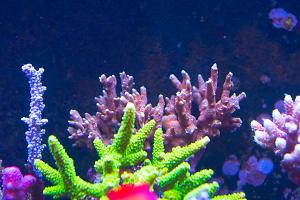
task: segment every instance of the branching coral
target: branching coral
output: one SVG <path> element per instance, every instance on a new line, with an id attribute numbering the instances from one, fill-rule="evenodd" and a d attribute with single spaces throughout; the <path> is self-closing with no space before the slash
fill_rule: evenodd
<path id="1" fill-rule="evenodd" d="M 105 75 L 100 76 L 100 81 L 104 88 L 103 95 L 96 98 L 98 111 L 95 115 L 86 113 L 84 118 L 75 110 L 71 110 L 71 119 L 69 122 L 70 126 L 68 130 L 70 134 L 70 138 L 75 140 L 75 144 L 81 145 L 85 145 L 90 148 L 93 148 L 92 141 L 96 138 L 101 138 L 106 145 L 110 143 L 114 133 L 120 125 L 121 118 L 125 105 L 129 102 L 133 103 L 136 108 L 136 124 L 137 128 L 142 128 L 149 120 L 154 119 L 156 123 L 156 128 L 162 127 L 165 131 L 166 145 L 169 150 L 174 146 L 187 144 L 205 136 L 216 136 L 220 134 L 220 129 L 232 129 L 241 126 L 241 119 L 230 116 L 239 108 L 239 102 L 245 98 L 245 93 L 230 95 L 230 91 L 233 85 L 231 72 L 226 77 L 221 95 L 219 100 L 217 100 L 217 90 L 218 70 L 215 63 L 211 69 L 211 76 L 209 80 L 205 82 L 200 74 L 198 77 L 198 86 L 192 86 L 189 75 L 184 71 L 182 71 L 183 78 L 182 82 L 177 79 L 175 75 L 171 75 L 170 78 L 178 91 L 176 94 L 164 100 L 163 96 L 159 94 L 157 106 L 153 107 L 147 100 L 147 93 L 145 87 L 141 87 L 140 92 L 133 88 L 134 84 L 133 77 L 129 76 L 124 73 L 120 73 L 121 85 L 122 90 L 119 97 L 116 90 L 117 81 L 115 76 L 106 77 Z M 194 116 L 192 110 L 192 103 L 198 104 L 199 117 Z"/>
<path id="2" fill-rule="evenodd" d="M 57 170 L 40 160 L 35 160 L 35 165 L 41 172 L 54 186 L 46 187 L 44 191 L 45 195 L 52 195 L 55 199 L 63 196 L 67 196 L 72 199 L 81 199 L 88 197 L 107 199 L 106 195 L 111 190 L 116 188 L 121 184 L 135 184 L 133 185 L 147 184 L 163 199 L 189 199 L 196 198 L 203 193 L 207 193 L 210 198 L 233 199 L 244 199 L 244 193 L 234 194 L 222 197 L 214 197 L 218 186 L 217 182 L 205 183 L 211 178 L 213 171 L 209 169 L 205 169 L 193 174 L 190 173 L 190 166 L 185 160 L 207 145 L 210 140 L 207 136 L 195 142 L 183 147 L 178 146 L 173 148 L 171 152 L 165 152 L 164 142 L 162 129 L 158 128 L 155 132 L 151 159 L 144 149 L 144 143 L 150 133 L 155 125 L 155 123 L 152 119 L 134 134 L 135 113 L 135 107 L 133 103 L 128 103 L 125 109 L 120 128 L 114 136 L 112 143 L 107 145 L 99 138 L 94 139 L 94 145 L 100 158 L 96 161 L 94 166 L 97 172 L 102 175 L 99 183 L 90 183 L 85 181 L 76 175 L 74 164 L 73 160 L 69 157 L 62 145 L 58 141 L 55 136 L 50 136 L 48 141 L 50 150 L 56 162 Z"/>
<path id="3" fill-rule="evenodd" d="M 225 80 L 220 98 L 218 101 L 216 100 L 217 94 L 218 69 L 216 64 L 214 64 L 211 69 L 211 76 L 208 81 L 204 81 L 201 75 L 198 75 L 198 86 L 192 86 L 189 75 L 184 71 L 182 71 L 182 75 L 183 79 L 181 83 L 174 74 L 169 77 L 178 91 L 175 96 L 171 96 L 171 98 L 166 98 L 166 107 L 162 122 L 163 127 L 166 131 L 167 142 L 171 142 L 173 145 L 184 144 L 194 141 L 205 136 L 206 135 L 211 137 L 220 135 L 220 129 L 231 129 L 240 127 L 242 122 L 240 118 L 231 117 L 231 114 L 237 109 L 239 109 L 239 102 L 246 97 L 245 92 L 238 95 L 234 94 L 230 97 L 230 92 L 233 85 L 232 78 L 233 73 L 228 73 Z M 192 103 L 195 102 L 198 106 L 199 116 L 197 117 L 192 114 Z"/>
<path id="4" fill-rule="evenodd" d="M 29 117 L 23 117 L 21 120 L 25 122 L 28 126 L 28 131 L 26 131 L 26 140 L 28 144 L 27 148 L 28 150 L 28 155 L 27 162 L 32 166 L 34 171 L 37 176 L 41 177 L 41 174 L 34 167 L 34 163 L 35 159 L 42 159 L 42 152 L 45 146 L 42 142 L 42 137 L 45 133 L 45 129 L 41 128 L 49 121 L 46 119 L 42 119 L 42 112 L 45 106 L 43 102 L 43 95 L 46 90 L 46 86 L 42 86 L 41 78 L 44 71 L 43 67 L 38 69 L 40 70 L 36 70 L 31 64 L 27 64 L 22 66 L 22 70 L 29 79 L 30 91 L 31 96 L 30 111 Z"/>
<path id="5" fill-rule="evenodd" d="M 117 95 L 117 80 L 114 75 L 107 77 L 104 74 L 99 77 L 100 82 L 103 87 L 103 95 L 95 98 L 98 110 L 96 114 L 92 115 L 86 112 L 84 118 L 75 110 L 70 110 L 70 116 L 71 118 L 69 122 L 70 127 L 68 129 L 70 134 L 69 138 L 75 140 L 75 145 L 82 146 L 86 146 L 89 148 L 93 148 L 93 140 L 96 138 L 101 138 L 105 144 L 109 144 L 114 134 L 119 128 L 124 109 L 127 103 L 130 102 L 134 103 L 136 110 L 136 122 L 137 128 L 140 128 L 153 117 L 156 121 L 160 121 L 162 117 L 162 113 L 164 106 L 163 96 L 159 95 L 159 102 L 156 107 L 152 107 L 147 100 L 147 94 L 145 86 L 140 88 L 140 94 L 137 90 L 133 89 L 134 84 L 133 77 L 122 72 L 120 74 L 121 84 L 121 88 L 120 96 Z"/>
<path id="6" fill-rule="evenodd" d="M 299 186 L 300 184 L 300 174 L 299 170 L 300 164 L 300 135 L 299 137 L 300 130 L 299 126 L 300 118 L 300 96 L 297 96 L 294 101 L 290 95 L 286 95 L 284 99 L 284 111 L 280 112 L 278 109 L 274 109 L 272 115 L 272 120 L 268 119 L 264 119 L 262 124 L 254 120 L 251 123 L 252 130 L 255 132 L 254 139 L 261 146 L 272 150 L 278 155 L 282 158 L 281 163 L 282 167 L 287 171 L 290 179 Z"/>

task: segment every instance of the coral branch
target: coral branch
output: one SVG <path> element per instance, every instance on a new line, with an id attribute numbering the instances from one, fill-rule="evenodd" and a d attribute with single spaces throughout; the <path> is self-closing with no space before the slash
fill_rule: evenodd
<path id="1" fill-rule="evenodd" d="M 21 120 L 28 124 L 28 131 L 26 131 L 26 140 L 28 144 L 27 148 L 28 150 L 28 157 L 27 159 L 28 163 L 32 165 L 35 173 L 37 176 L 41 177 L 41 175 L 34 166 L 35 159 L 42 159 L 42 152 L 45 146 L 42 142 L 42 137 L 45 133 L 45 130 L 41 128 L 49 121 L 46 119 L 42 119 L 42 112 L 45 106 L 43 102 L 43 95 L 47 87 L 42 86 L 41 80 L 44 69 L 40 67 L 38 71 L 30 64 L 28 64 L 21 67 L 23 71 L 29 80 L 31 98 L 30 107 L 30 112 L 29 117 L 23 117 Z"/>

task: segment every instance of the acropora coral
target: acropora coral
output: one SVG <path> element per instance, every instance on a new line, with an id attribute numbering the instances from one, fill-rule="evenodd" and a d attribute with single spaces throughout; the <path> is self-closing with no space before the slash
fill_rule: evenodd
<path id="1" fill-rule="evenodd" d="M 299 126 L 300 118 L 300 96 L 296 96 L 294 101 L 290 95 L 285 95 L 284 102 L 283 110 L 274 109 L 272 113 L 272 119 L 263 119 L 263 124 L 260 124 L 258 121 L 254 120 L 251 123 L 251 127 L 255 134 L 254 137 L 255 142 L 261 146 L 268 149 L 273 150 L 275 154 L 281 157 L 281 165 L 284 170 L 288 172 L 289 179 L 299 186 L 300 186 L 300 174 L 299 170 L 300 164 L 300 135 L 299 137 L 300 130 Z"/>
<path id="2" fill-rule="evenodd" d="M 45 106 L 43 102 L 43 95 L 46 90 L 46 87 L 42 85 L 41 79 L 44 69 L 40 67 L 37 71 L 31 64 L 27 64 L 22 66 L 22 70 L 28 78 L 29 80 L 31 98 L 30 107 L 30 113 L 28 117 L 23 117 L 21 120 L 25 122 L 28 126 L 28 131 L 26 131 L 26 140 L 28 144 L 27 148 L 28 150 L 28 156 L 27 160 L 33 169 L 36 175 L 41 178 L 41 175 L 39 171 L 35 169 L 34 164 L 35 159 L 42 159 L 42 152 L 46 145 L 42 143 L 42 137 L 45 133 L 45 129 L 41 128 L 49 121 L 42 118 L 42 112 Z"/>
<path id="3" fill-rule="evenodd" d="M 155 192 L 160 199 L 170 199 L 174 200 L 185 199 L 195 199 L 206 194 L 208 198 L 216 200 L 217 199 L 245 199 L 244 193 L 238 193 L 220 196 L 216 196 L 215 194 L 219 186 L 217 182 L 207 182 L 213 174 L 213 170 L 209 169 L 204 169 L 194 174 L 190 173 L 190 165 L 185 161 L 191 156 L 200 150 L 206 147 L 210 140 L 207 136 L 183 147 L 179 146 L 175 147 L 169 152 L 165 152 L 163 133 L 161 127 L 155 130 L 151 156 L 145 149 L 145 141 L 155 126 L 155 120 L 148 121 L 145 125 L 134 133 L 134 126 L 136 118 L 136 110 L 133 103 L 128 103 L 125 108 L 120 127 L 114 137 L 111 144 L 105 144 L 101 138 L 94 139 L 93 144 L 100 158 L 95 162 L 94 166 L 97 173 L 101 174 L 101 178 L 99 182 L 95 183 L 89 183 L 76 175 L 73 159 L 69 157 L 64 148 L 55 136 L 50 136 L 48 140 L 49 148 L 56 163 L 57 169 L 52 168 L 50 165 L 38 159 L 35 161 L 35 165 L 41 172 L 54 186 L 49 186 L 44 189 L 44 194 L 53 196 L 55 198 L 66 196 L 72 199 L 83 199 L 89 197 L 101 199 L 109 199 L 107 194 L 119 188 L 121 184 L 148 185 L 151 191 Z"/>
<path id="4" fill-rule="evenodd" d="M 217 93 L 218 85 L 218 69 L 215 63 L 211 68 L 210 78 L 206 82 L 199 73 L 197 86 L 192 85 L 190 77 L 186 71 L 181 70 L 182 78 L 181 82 L 174 74 L 170 75 L 170 79 L 177 91 L 175 95 L 168 97 L 161 95 L 158 96 L 158 102 L 156 106 L 152 106 L 148 101 L 146 88 L 142 86 L 139 93 L 133 86 L 135 85 L 133 77 L 126 74 L 124 72 L 120 73 L 121 85 L 121 90 L 120 95 L 117 95 L 117 78 L 113 75 L 108 77 L 102 74 L 99 79 L 103 87 L 103 94 L 95 98 L 98 111 L 93 115 L 86 112 L 84 118 L 75 110 L 71 110 L 68 130 L 70 134 L 69 138 L 75 140 L 75 145 L 88 147 L 89 149 L 93 149 L 93 140 L 96 138 L 101 138 L 105 144 L 110 144 L 114 133 L 119 128 L 124 108 L 129 101 L 136 106 L 136 115 L 135 124 L 137 128 L 133 131 L 143 127 L 149 120 L 154 120 L 156 124 L 154 130 L 161 127 L 164 131 L 164 142 L 167 150 L 171 150 L 175 146 L 182 146 L 193 142 L 205 136 L 213 137 L 219 136 L 222 130 L 233 130 L 240 127 L 243 121 L 240 118 L 232 116 L 235 111 L 240 108 L 239 104 L 247 95 L 243 92 L 237 95 L 234 93 L 230 95 L 233 84 L 231 72 L 227 74 L 221 91 Z M 189 162 L 193 172 L 201 156 L 200 152 L 192 157 Z M 147 140 L 145 144 L 148 151 L 150 150 L 150 146 L 151 140 Z"/>
<path id="5" fill-rule="evenodd" d="M 247 95 L 243 92 L 237 95 L 234 93 L 230 95 L 231 90 L 233 86 L 232 78 L 233 74 L 231 72 L 227 74 L 220 94 L 217 93 L 218 85 L 218 69 L 215 63 L 211 68 L 211 74 L 209 79 L 206 82 L 199 73 L 198 78 L 198 86 L 192 86 L 190 77 L 187 72 L 183 71 L 181 72 L 183 79 L 181 82 L 175 75 L 171 74 L 170 79 L 178 92 L 169 98 L 166 98 L 166 104 L 162 121 L 162 126 L 165 130 L 166 142 L 170 143 L 175 146 L 179 144 L 183 145 L 194 141 L 205 136 L 213 137 L 215 136 L 219 136 L 222 129 L 232 130 L 241 126 L 242 120 L 237 117 L 232 117 L 232 115 L 236 110 L 240 108 L 239 104 Z M 192 111 L 193 107 L 192 106 L 193 104 L 197 105 L 198 116 L 193 115 Z"/>
<path id="6" fill-rule="evenodd" d="M 124 72 L 120 73 L 121 85 L 120 97 L 117 93 L 117 78 L 113 75 L 108 77 L 102 74 L 99 79 L 103 87 L 103 94 L 95 98 L 98 111 L 93 115 L 86 112 L 84 118 L 75 110 L 70 110 L 70 118 L 68 130 L 70 134 L 69 138 L 75 140 L 75 144 L 81 146 L 93 147 L 92 142 L 95 138 L 102 138 L 105 144 L 109 144 L 112 138 L 114 133 L 120 125 L 124 107 L 130 102 L 134 104 L 136 108 L 136 124 L 137 128 L 142 128 L 149 120 L 154 119 L 156 123 L 156 128 L 161 127 L 165 132 L 164 136 L 167 150 L 178 145 L 185 145 L 205 136 L 215 137 L 219 135 L 221 129 L 231 130 L 241 126 L 242 120 L 237 117 L 232 117 L 232 114 L 239 108 L 239 104 L 247 95 L 243 92 L 237 95 L 235 94 L 229 95 L 233 85 L 232 79 L 233 73 L 228 73 L 225 79 L 221 93 L 217 93 L 218 83 L 218 69 L 215 63 L 211 68 L 211 73 L 210 78 L 206 82 L 199 73 L 197 86 L 193 86 L 190 78 L 187 72 L 183 71 L 181 72 L 183 79 L 181 82 L 173 73 L 169 78 L 177 90 L 176 95 L 164 98 L 162 94 L 158 96 L 158 105 L 152 106 L 147 99 L 147 91 L 145 87 L 141 87 L 139 92 L 134 87 L 134 82 L 133 77 L 126 74 Z M 197 110 L 199 114 L 197 117 L 191 110 Z M 193 104 L 198 108 L 191 108 Z"/>

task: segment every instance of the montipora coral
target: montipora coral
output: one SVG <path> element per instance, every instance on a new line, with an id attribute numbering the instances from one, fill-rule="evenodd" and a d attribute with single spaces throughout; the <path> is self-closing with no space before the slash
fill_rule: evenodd
<path id="1" fill-rule="evenodd" d="M 44 194 L 53 196 L 55 198 L 66 196 L 77 200 L 86 198 L 109 199 L 107 195 L 124 184 L 134 184 L 135 186 L 147 184 L 151 190 L 156 193 L 159 198 L 176 200 L 185 199 L 185 200 L 196 199 L 206 195 L 208 199 L 244 199 L 244 193 L 237 193 L 220 196 L 214 196 L 219 186 L 217 182 L 207 182 L 213 174 L 212 169 L 204 169 L 194 174 L 190 173 L 190 166 L 185 160 L 200 150 L 206 147 L 210 139 L 206 136 L 188 145 L 175 147 L 169 152 L 165 151 L 163 131 L 160 127 L 155 130 L 151 156 L 146 150 L 144 144 L 148 136 L 152 131 L 156 124 L 154 120 L 149 120 L 140 128 L 135 131 L 136 113 L 135 104 L 128 102 L 125 108 L 120 127 L 114 135 L 111 144 L 105 144 L 105 141 L 99 137 L 93 140 L 93 144 L 100 158 L 95 162 L 94 167 L 97 173 L 101 174 L 100 182 L 90 183 L 77 176 L 75 170 L 74 163 L 56 137 L 52 135 L 48 140 L 49 148 L 56 162 L 57 169 L 52 168 L 51 166 L 39 159 L 35 160 L 35 165 L 41 172 L 54 186 L 49 186 L 44 189 Z"/>
<path id="2" fill-rule="evenodd" d="M 255 132 L 254 139 L 261 146 L 272 150 L 278 155 L 282 158 L 281 165 L 288 173 L 289 178 L 300 187 L 300 173 L 299 169 L 300 165 L 300 130 L 299 126 L 300 122 L 300 96 L 297 96 L 294 101 L 290 95 L 285 95 L 284 102 L 284 108 L 281 112 L 277 109 L 274 109 L 272 113 L 272 120 L 268 119 L 263 119 L 263 124 L 260 124 L 258 121 L 254 120 L 251 123 L 252 130 Z"/>
<path id="3" fill-rule="evenodd" d="M 136 108 L 136 124 L 137 128 L 141 128 L 153 118 L 156 123 L 156 128 L 162 127 L 165 132 L 164 136 L 167 149 L 171 149 L 174 146 L 187 144 L 205 136 L 218 136 L 220 133 L 220 129 L 226 129 L 231 130 L 240 126 L 242 122 L 240 118 L 232 117 L 232 113 L 239 108 L 239 102 L 245 98 L 245 93 L 229 95 L 233 85 L 231 72 L 226 77 L 223 85 L 223 89 L 220 95 L 217 94 L 218 68 L 215 63 L 211 68 L 211 75 L 208 81 L 204 81 L 201 75 L 198 75 L 198 82 L 197 86 L 192 86 L 189 75 L 184 71 L 181 72 L 182 76 L 182 82 L 175 75 L 171 75 L 170 79 L 177 90 L 177 94 L 165 98 L 160 94 L 158 98 L 158 103 L 155 107 L 148 103 L 147 96 L 147 92 L 145 87 L 141 87 L 139 92 L 133 88 L 134 84 L 133 77 L 126 74 L 124 72 L 120 73 L 121 85 L 121 89 L 120 96 L 117 95 L 117 81 L 114 75 L 108 77 L 104 75 L 100 76 L 100 82 L 103 87 L 103 94 L 96 98 L 98 111 L 93 115 L 86 113 L 83 118 L 75 109 L 70 111 L 71 118 L 68 130 L 70 134 L 70 138 L 75 140 L 75 145 L 86 145 L 89 149 L 93 147 L 92 143 L 95 138 L 101 138 L 105 144 L 109 144 L 112 138 L 114 133 L 120 125 L 123 109 L 129 101 L 134 104 Z M 194 115 L 195 110 L 198 110 L 198 116 Z M 197 108 L 192 108 L 192 105 L 197 105 Z"/>

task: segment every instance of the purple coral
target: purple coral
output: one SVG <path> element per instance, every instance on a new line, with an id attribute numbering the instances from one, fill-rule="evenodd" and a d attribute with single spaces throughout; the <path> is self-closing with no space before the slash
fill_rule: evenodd
<path id="1" fill-rule="evenodd" d="M 92 149 L 92 140 L 98 137 L 103 139 L 108 144 L 119 125 L 124 108 L 127 102 L 132 102 L 136 108 L 136 127 L 140 129 L 148 120 L 153 119 L 157 122 L 157 127 L 161 127 L 165 130 L 166 148 L 180 145 L 184 145 L 194 141 L 206 135 L 211 136 L 218 136 L 221 129 L 227 129 L 231 130 L 240 127 L 242 122 L 240 118 L 232 117 L 232 113 L 239 108 L 239 102 L 246 97 L 245 93 L 230 95 L 231 89 L 233 85 L 231 72 L 226 76 L 221 95 L 216 94 L 217 89 L 218 73 L 217 65 L 215 63 L 211 69 L 211 76 L 209 80 L 205 82 L 200 74 L 198 77 L 198 86 L 192 86 L 189 75 L 184 71 L 182 71 L 183 80 L 179 81 L 175 75 L 170 76 L 171 81 L 176 88 L 178 92 L 165 100 L 161 94 L 158 98 L 158 103 L 155 107 L 148 103 L 147 96 L 147 92 L 145 87 L 140 87 L 140 92 L 133 88 L 134 84 L 133 77 L 120 72 L 121 86 L 121 91 L 118 97 L 116 87 L 117 81 L 115 76 L 108 76 L 103 75 L 99 78 L 100 82 L 103 86 L 103 94 L 95 98 L 97 103 L 98 112 L 94 115 L 86 113 L 84 118 L 75 110 L 70 111 L 71 118 L 68 130 L 70 134 L 70 138 L 76 140 L 75 145 L 84 145 Z M 193 102 L 198 105 L 199 117 L 192 114 L 192 107 Z"/>
<path id="2" fill-rule="evenodd" d="M 31 98 L 30 107 L 30 112 L 29 117 L 23 117 L 21 120 L 25 122 L 28 126 L 28 131 L 26 131 L 26 140 L 28 144 L 27 148 L 28 150 L 28 156 L 27 160 L 29 164 L 33 167 L 34 171 L 37 176 L 41 177 L 40 173 L 34 166 L 34 159 L 42 159 L 42 152 L 45 146 L 42 142 L 42 135 L 45 134 L 45 130 L 41 128 L 49 121 L 46 119 L 42 119 L 42 112 L 45 106 L 43 102 L 43 95 L 47 87 L 42 86 L 41 80 L 44 69 L 40 67 L 38 71 L 30 64 L 27 64 L 21 67 L 23 71 L 29 80 Z"/>
<path id="3" fill-rule="evenodd" d="M 32 186 L 36 183 L 36 179 L 34 176 L 30 175 L 25 175 L 24 178 L 22 174 L 19 169 L 18 167 L 12 166 L 13 167 L 8 167 L 3 170 L 2 175 L 3 200 L 26 200 L 28 199 L 28 195 Z"/>
<path id="4" fill-rule="evenodd" d="M 229 176 L 235 176 L 239 171 L 240 167 L 240 163 L 236 156 L 234 155 L 230 155 L 228 159 L 223 163 L 222 171 L 224 175 Z"/>
<path id="5" fill-rule="evenodd" d="M 284 99 L 284 108 L 281 113 L 278 109 L 274 109 L 272 115 L 272 119 L 264 119 L 262 124 L 254 120 L 251 123 L 252 130 L 255 132 L 254 139 L 257 143 L 263 147 L 273 150 L 276 154 L 282 158 L 281 163 L 282 168 L 287 171 L 290 179 L 299 186 L 300 184 L 300 174 L 299 170 L 300 166 L 300 130 L 299 126 L 300 120 L 300 96 L 297 96 L 294 101 L 290 95 L 286 95 Z"/>
<path id="6" fill-rule="evenodd" d="M 267 175 L 271 173 L 273 169 L 273 162 L 268 158 L 262 158 L 258 160 L 255 156 L 252 156 L 248 158 L 248 159 L 243 165 L 239 173 L 238 189 L 241 189 L 245 184 L 249 184 L 255 187 L 259 186 L 264 183 L 267 176 Z"/>
<path id="7" fill-rule="evenodd" d="M 285 11 L 284 9 L 280 8 L 273 8 L 269 13 L 269 18 L 272 19 L 272 23 L 275 28 L 281 28 L 286 30 L 289 31 L 293 30 L 293 29 L 296 25 L 298 21 L 297 20 L 296 16 L 292 14 Z"/>

